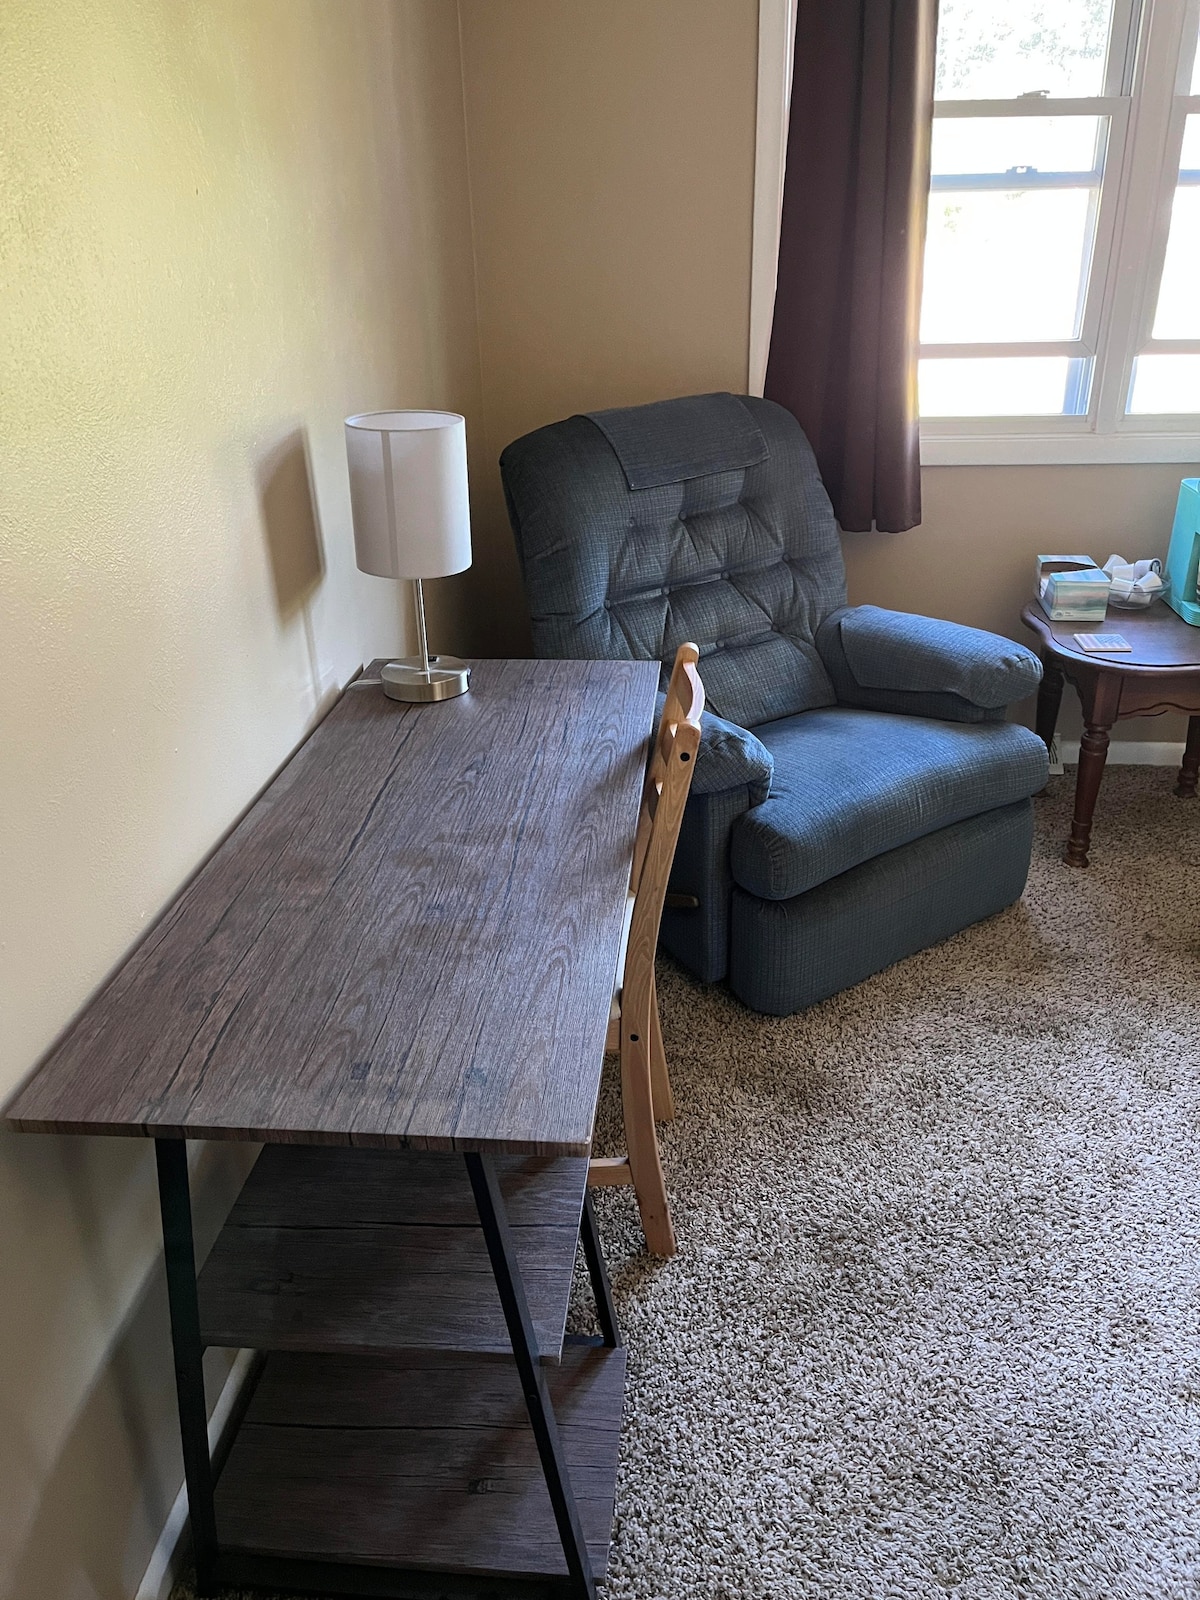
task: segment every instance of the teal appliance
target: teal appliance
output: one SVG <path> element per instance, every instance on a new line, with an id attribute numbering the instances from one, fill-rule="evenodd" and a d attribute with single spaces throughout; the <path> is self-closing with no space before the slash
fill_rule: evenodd
<path id="1" fill-rule="evenodd" d="M 1198 591 L 1198 567 L 1200 563 L 1200 478 L 1182 480 L 1174 524 L 1164 570 L 1165 590 L 1163 598 L 1188 624 L 1200 626 L 1200 595 Z"/>

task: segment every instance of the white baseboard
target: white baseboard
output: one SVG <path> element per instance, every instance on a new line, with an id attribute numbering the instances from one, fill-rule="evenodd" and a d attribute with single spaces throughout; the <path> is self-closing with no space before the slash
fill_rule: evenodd
<path id="1" fill-rule="evenodd" d="M 1113 740 L 1110 744 L 1107 757 L 1108 764 L 1177 767 L 1182 761 L 1184 746 L 1182 742 L 1157 741 Z M 1076 739 L 1059 743 L 1062 762 L 1074 765 L 1079 760 L 1080 741 Z"/>
<path id="2" fill-rule="evenodd" d="M 187 1490 L 184 1484 L 178 1492 L 135 1596 L 135 1600 L 168 1600 L 189 1554 Z M 239 1396 L 252 1368 L 255 1351 L 241 1350 L 236 1356 L 212 1412 L 208 1426 L 210 1452 L 216 1449 L 235 1409 Z"/>

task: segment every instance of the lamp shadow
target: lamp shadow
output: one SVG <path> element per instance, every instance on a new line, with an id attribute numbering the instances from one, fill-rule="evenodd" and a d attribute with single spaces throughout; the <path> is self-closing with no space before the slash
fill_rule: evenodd
<path id="1" fill-rule="evenodd" d="M 326 568 L 312 485 L 307 437 L 304 429 L 296 429 L 276 445 L 259 464 L 257 474 L 259 501 L 278 613 L 286 621 L 302 609 L 322 582 Z"/>

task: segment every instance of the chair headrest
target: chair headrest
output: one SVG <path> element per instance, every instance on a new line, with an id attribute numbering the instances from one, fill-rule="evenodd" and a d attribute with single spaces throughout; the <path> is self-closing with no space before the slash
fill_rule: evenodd
<path id="1" fill-rule="evenodd" d="M 603 434 L 616 455 L 631 491 L 645 489 L 758 465 L 768 459 L 770 449 L 761 430 L 741 400 L 729 392 L 679 398 L 639 406 L 584 413 Z"/>

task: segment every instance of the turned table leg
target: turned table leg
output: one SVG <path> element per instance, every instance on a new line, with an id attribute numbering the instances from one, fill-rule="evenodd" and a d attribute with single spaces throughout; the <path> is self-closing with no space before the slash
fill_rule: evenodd
<path id="1" fill-rule="evenodd" d="M 1065 857 L 1067 864 L 1077 867 L 1087 867 L 1093 815 L 1103 776 L 1112 728 L 1120 700 L 1121 679 L 1116 674 L 1099 674 L 1085 709 L 1085 726 L 1081 742 L 1074 811 Z"/>
<path id="2" fill-rule="evenodd" d="M 1200 777 L 1200 715 L 1191 715 L 1189 719 L 1184 755 L 1174 793 L 1181 798 L 1195 798 L 1197 794 L 1197 784 Z"/>

